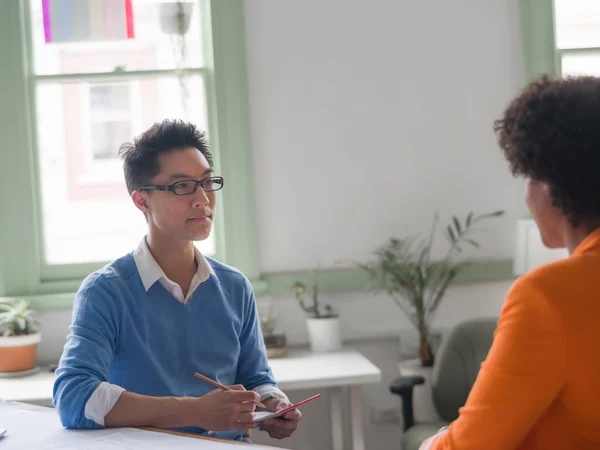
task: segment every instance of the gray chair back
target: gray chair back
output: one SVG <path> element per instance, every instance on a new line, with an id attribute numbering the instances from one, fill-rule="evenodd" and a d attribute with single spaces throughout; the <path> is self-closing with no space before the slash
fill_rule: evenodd
<path id="1" fill-rule="evenodd" d="M 450 423 L 458 417 L 458 409 L 463 406 L 475 381 L 481 365 L 487 355 L 493 340 L 493 336 L 497 323 L 497 318 L 479 318 L 463 322 L 454 327 L 443 341 L 437 353 L 432 375 L 432 391 L 433 401 L 439 416 Z"/>

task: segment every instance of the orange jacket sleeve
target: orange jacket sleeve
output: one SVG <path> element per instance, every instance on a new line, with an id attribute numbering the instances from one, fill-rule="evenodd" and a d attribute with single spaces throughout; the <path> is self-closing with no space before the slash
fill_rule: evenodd
<path id="1" fill-rule="evenodd" d="M 566 377 L 566 348 L 565 335 L 561 319 L 548 297 L 532 278 L 525 277 L 516 281 L 507 296 L 498 324 L 493 343 L 464 407 L 460 409 L 458 418 L 450 426 L 448 432 L 437 437 L 431 445 L 430 450 L 508 450 L 518 448 L 536 422 L 560 392 Z"/>

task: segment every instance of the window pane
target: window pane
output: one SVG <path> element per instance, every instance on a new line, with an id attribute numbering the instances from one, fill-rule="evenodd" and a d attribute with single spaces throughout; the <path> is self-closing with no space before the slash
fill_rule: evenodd
<path id="1" fill-rule="evenodd" d="M 40 75 L 74 73 L 147 70 L 172 69 L 179 67 L 202 67 L 204 61 L 202 39 L 202 0 L 190 0 L 181 2 L 181 11 L 174 0 L 46 0 L 29 0 L 31 15 L 34 68 L 34 73 Z M 130 15 L 126 6 L 131 3 Z M 185 33 L 181 34 L 177 32 L 184 29 Z M 43 4 L 49 5 L 44 9 Z"/>
<path id="2" fill-rule="evenodd" d="M 131 112 L 130 99 L 131 95 L 129 83 L 116 83 L 112 84 L 101 85 L 99 84 L 90 86 L 90 96 L 92 112 L 95 113 L 123 113 L 128 114 Z"/>
<path id="3" fill-rule="evenodd" d="M 185 97 L 176 76 L 161 78 L 141 79 L 118 85 L 113 92 L 129 92 L 129 112 L 125 111 L 122 100 L 111 100 L 111 92 L 106 83 L 51 83 L 38 85 L 36 92 L 38 140 L 45 260 L 47 264 L 62 264 L 109 261 L 134 249 L 146 231 L 145 219 L 132 203 L 125 187 L 121 164 L 117 157 L 118 147 L 152 125 L 156 121 L 166 118 L 186 117 L 182 98 L 188 99 L 189 117 L 202 129 L 207 130 L 206 104 L 203 80 L 200 76 L 188 77 Z M 215 243 L 213 236 L 197 245 L 205 255 L 214 255 Z"/>
<path id="4" fill-rule="evenodd" d="M 118 159 L 118 154 L 119 146 L 124 142 L 130 141 L 133 134 L 132 125 L 132 121 L 93 121 L 91 124 L 91 131 L 92 157 L 94 160 L 111 159 Z"/>
<path id="5" fill-rule="evenodd" d="M 562 75 L 587 75 L 600 76 L 600 52 L 595 53 L 583 53 L 567 54 L 562 56 Z"/>
<path id="6" fill-rule="evenodd" d="M 600 47 L 600 1 L 596 0 L 555 0 L 555 19 L 557 48 L 561 49 L 578 48 Z"/>

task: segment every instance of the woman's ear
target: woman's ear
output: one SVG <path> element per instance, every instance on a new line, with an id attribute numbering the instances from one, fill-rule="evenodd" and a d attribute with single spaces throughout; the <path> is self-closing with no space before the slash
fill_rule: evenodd
<path id="1" fill-rule="evenodd" d="M 146 192 L 136 190 L 132 192 L 131 196 L 134 203 L 137 208 L 144 213 L 148 213 L 149 209 L 148 201 Z"/>

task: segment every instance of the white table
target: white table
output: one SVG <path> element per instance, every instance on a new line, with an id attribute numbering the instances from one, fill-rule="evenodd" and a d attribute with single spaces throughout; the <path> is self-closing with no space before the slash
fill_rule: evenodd
<path id="1" fill-rule="evenodd" d="M 343 450 L 343 419 L 341 407 L 341 394 L 349 392 L 349 402 L 351 410 L 350 433 L 352 437 L 352 450 L 365 450 L 362 416 L 361 385 L 381 382 L 381 370 L 359 352 L 351 349 L 347 349 L 341 352 L 320 354 L 315 354 L 307 351 L 293 352 L 286 358 L 270 360 L 270 364 L 280 388 L 284 391 L 303 389 L 328 389 L 329 393 L 332 433 L 332 450 Z"/>
<path id="2" fill-rule="evenodd" d="M 332 432 L 332 450 L 343 450 L 343 417 L 341 407 L 341 394 L 348 394 L 351 408 L 350 434 L 352 438 L 353 450 L 365 450 L 362 416 L 361 385 L 381 382 L 381 370 L 359 352 L 352 349 L 346 349 L 340 352 L 321 354 L 316 354 L 306 351 L 291 351 L 289 357 L 269 360 L 273 373 L 281 389 L 285 391 L 304 389 L 327 389 L 329 394 Z M 47 406 L 51 405 L 52 391 L 55 375 L 51 372 L 41 372 L 37 374 L 21 378 L 0 378 L 0 398 L 7 401 L 16 401 L 33 403 Z"/>

